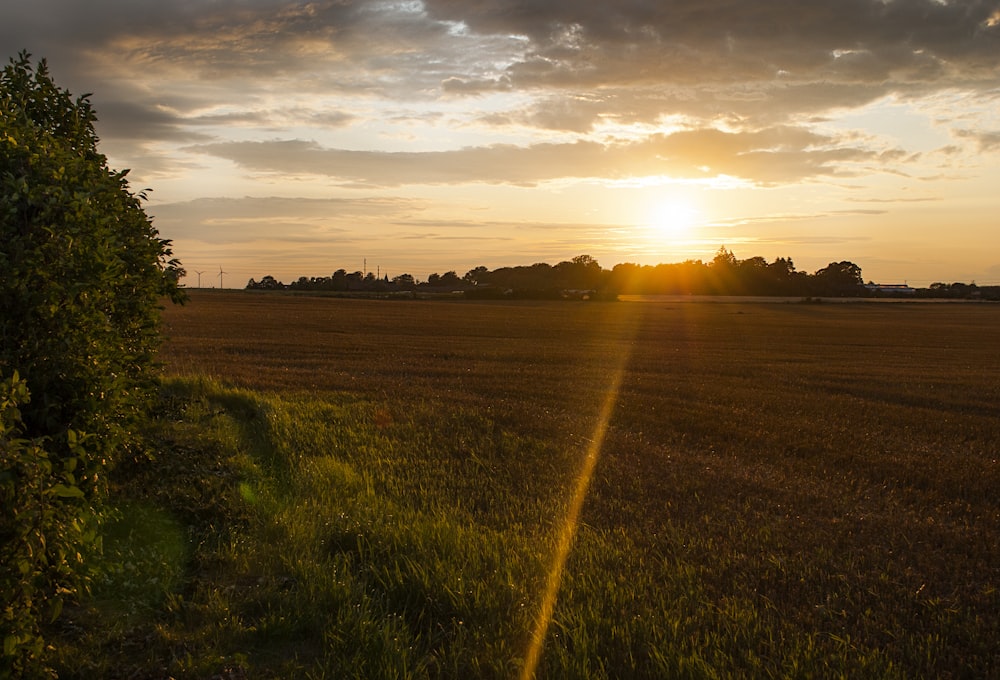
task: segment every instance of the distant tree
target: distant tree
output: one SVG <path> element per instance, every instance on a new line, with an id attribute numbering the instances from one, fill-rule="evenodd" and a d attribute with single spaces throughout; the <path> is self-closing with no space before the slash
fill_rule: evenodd
<path id="1" fill-rule="evenodd" d="M 813 289 L 816 294 L 836 296 L 853 296 L 858 295 L 864 290 L 863 285 L 862 271 L 860 267 L 852 262 L 846 261 L 833 262 L 816 272 L 813 277 Z"/>
<path id="2" fill-rule="evenodd" d="M 547 290 L 554 297 L 557 293 L 556 272 L 555 268 L 547 263 L 542 262 L 527 266 L 520 266 L 512 269 L 511 283 L 509 287 L 517 291 L 531 291 L 533 295 L 544 295 Z"/>
<path id="3" fill-rule="evenodd" d="M 964 298 L 971 297 L 972 292 L 977 288 L 975 283 L 966 284 L 962 282 L 954 282 L 949 287 L 949 292 L 951 297 L 960 298 Z"/>
<path id="4" fill-rule="evenodd" d="M 791 258 L 780 257 L 767 266 L 768 276 L 768 294 L 779 295 L 793 295 L 807 292 L 806 287 L 806 274 L 802 272 L 797 272 L 794 263 Z"/>
<path id="5" fill-rule="evenodd" d="M 454 289 L 463 288 L 463 281 L 457 275 L 455 271 L 448 271 L 440 277 L 438 284 L 440 286 L 452 288 Z"/>
<path id="6" fill-rule="evenodd" d="M 352 291 L 353 290 L 361 290 L 363 286 L 364 273 L 360 271 L 355 271 L 344 276 L 344 290 Z"/>
<path id="7" fill-rule="evenodd" d="M 3 606 L 0 610 L 0 668 L 25 667 L 32 662 L 37 619 L 58 612 L 61 595 L 81 586 L 79 558 L 87 535 L 84 518 L 97 512 L 107 471 L 135 442 L 134 435 L 146 414 L 156 385 L 155 355 L 160 339 L 158 323 L 161 297 L 184 300 L 178 281 L 184 272 L 142 208 L 145 192 L 133 193 L 123 171 L 111 170 L 97 148 L 96 115 L 86 95 L 76 98 L 54 85 L 44 60 L 34 67 L 28 54 L 22 53 L 0 72 L 0 373 L 7 381 L 0 399 L 8 410 L 0 452 L 0 489 L 4 510 L 0 572 Z M 27 515 L 9 514 L 7 491 L 39 485 L 44 489 Z M 31 475 L 48 475 L 50 480 L 31 479 Z M 33 442 L 25 448 L 16 441 Z"/>
<path id="8" fill-rule="evenodd" d="M 413 290 L 416 286 L 416 282 L 414 278 L 411 274 L 405 273 L 397 276 L 392 279 L 392 284 L 399 290 Z"/>
<path id="9" fill-rule="evenodd" d="M 681 263 L 669 264 L 659 264 L 654 267 L 643 269 L 643 290 L 649 294 L 706 294 L 714 291 L 712 279 L 710 275 L 710 268 L 700 260 L 688 260 Z"/>
<path id="10" fill-rule="evenodd" d="M 489 283 L 490 276 L 490 272 L 486 266 L 479 266 L 467 272 L 463 277 L 466 282 L 475 285 L 483 285 Z"/>
<path id="11" fill-rule="evenodd" d="M 716 267 L 723 268 L 735 268 L 738 263 L 737 259 L 733 253 L 724 246 L 720 246 L 720 247 L 713 259 L 711 264 Z"/>
<path id="12" fill-rule="evenodd" d="M 333 290 L 338 291 L 346 291 L 348 287 L 346 270 L 342 269 L 338 269 L 331 275 L 331 285 Z"/>
<path id="13" fill-rule="evenodd" d="M 768 264 L 765 258 L 758 256 L 738 261 L 735 266 L 736 285 L 734 293 L 750 295 L 764 295 L 768 293 L 769 285 Z"/>
<path id="14" fill-rule="evenodd" d="M 767 267 L 770 277 L 774 281 L 782 281 L 787 280 L 795 274 L 795 265 L 791 258 L 778 257 L 770 264 Z"/>
<path id="15" fill-rule="evenodd" d="M 719 294 L 734 294 L 738 292 L 738 260 L 732 252 L 722 246 L 717 252 L 709 266 L 710 277 L 708 281 L 708 292 Z"/>
<path id="16" fill-rule="evenodd" d="M 608 287 L 617 293 L 636 294 L 644 292 L 643 287 L 643 267 L 634 263 L 621 263 L 614 266 L 608 277 Z"/>
<path id="17" fill-rule="evenodd" d="M 768 266 L 768 264 L 765 258 L 760 256 L 755 256 L 743 260 L 739 260 L 735 265 L 739 268 L 756 272 L 766 270 Z"/>
<path id="18" fill-rule="evenodd" d="M 563 289 L 588 290 L 595 290 L 602 287 L 603 277 L 603 271 L 598 262 L 592 256 L 583 254 L 575 257 L 568 261 L 560 262 L 555 268 L 556 278 L 552 283 Z"/>

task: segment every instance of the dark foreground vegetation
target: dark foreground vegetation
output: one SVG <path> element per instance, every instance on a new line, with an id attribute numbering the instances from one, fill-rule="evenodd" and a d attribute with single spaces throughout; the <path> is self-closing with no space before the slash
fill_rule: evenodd
<path id="1" fill-rule="evenodd" d="M 166 381 L 149 456 L 118 467 L 113 483 L 121 519 L 106 529 L 104 566 L 93 596 L 55 623 L 49 660 L 63 677 L 516 677 L 522 674 L 559 540 L 589 454 L 597 454 L 537 668 L 537 677 L 676 678 L 799 677 L 997 677 L 1000 668 L 1000 516 L 996 503 L 1000 480 L 1000 361 L 992 342 L 1000 328 L 1000 307 L 980 304 L 834 305 L 654 302 L 586 305 L 524 302 L 369 301 L 205 292 L 166 312 Z"/>
<path id="2" fill-rule="evenodd" d="M 63 606 L 87 592 L 93 555 L 100 551 L 98 528 L 104 516 L 108 474 L 140 444 L 137 436 L 158 389 L 153 359 L 159 343 L 159 309 L 165 296 L 183 299 L 176 282 L 184 274 L 142 208 L 144 194 L 131 191 L 125 172 L 112 170 L 97 149 L 96 115 L 86 96 L 75 98 L 54 84 L 43 61 L 35 65 L 25 52 L 0 70 L 0 644 L 0 678 L 34 677 L 45 671 L 40 661 L 47 647 L 39 626 L 58 618 Z"/>

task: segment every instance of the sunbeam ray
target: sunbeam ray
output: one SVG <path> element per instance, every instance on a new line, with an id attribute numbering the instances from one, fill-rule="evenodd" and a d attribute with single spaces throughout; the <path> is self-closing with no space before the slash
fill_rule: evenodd
<path id="1" fill-rule="evenodd" d="M 619 394 L 624 375 L 631 353 L 626 348 L 620 354 L 598 416 L 596 425 L 576 480 L 569 508 L 559 530 L 555 552 L 547 575 L 545 587 L 520 678 L 524 680 L 534 678 L 540 659 L 549 626 L 554 612 L 566 562 L 578 529 L 580 515 Z M 630 347 L 635 328 L 633 324 L 623 336 L 622 348 Z"/>

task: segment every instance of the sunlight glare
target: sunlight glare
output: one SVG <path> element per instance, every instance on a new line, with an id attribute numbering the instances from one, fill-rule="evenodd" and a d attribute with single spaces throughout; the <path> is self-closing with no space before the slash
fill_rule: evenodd
<path id="1" fill-rule="evenodd" d="M 654 205 L 650 212 L 650 217 L 647 225 L 650 241 L 675 243 L 688 240 L 692 238 L 700 216 L 699 211 L 690 203 L 681 199 L 668 199 Z"/>

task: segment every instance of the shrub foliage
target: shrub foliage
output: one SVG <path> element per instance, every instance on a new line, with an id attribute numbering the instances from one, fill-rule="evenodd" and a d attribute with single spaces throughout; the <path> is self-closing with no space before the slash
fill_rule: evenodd
<path id="1" fill-rule="evenodd" d="M 49 569 L 51 578 L 33 579 L 30 572 L 15 583 L 4 581 L 3 606 L 6 613 L 20 601 L 34 617 L 41 602 L 79 587 L 82 581 L 67 578 L 65 553 L 76 552 L 54 536 L 68 536 L 67 527 L 78 525 L 100 499 L 104 475 L 134 440 L 133 433 L 144 415 L 155 382 L 153 373 L 161 297 L 183 298 L 177 282 L 182 270 L 142 207 L 144 192 L 132 193 L 124 171 L 111 170 L 97 149 L 96 116 L 87 95 L 75 98 L 54 84 L 44 60 L 34 66 L 28 53 L 22 53 L 0 72 L 0 375 L 20 377 L 5 384 L 2 485 L 5 511 L 4 564 L 29 565 L 28 571 Z M 31 485 L 39 485 L 34 525 L 9 516 L 8 493 L 21 497 Z M 4 618 L 3 657 L 22 655 L 29 634 L 12 630 Z"/>
<path id="2" fill-rule="evenodd" d="M 26 674 L 42 652 L 43 641 L 38 629 L 39 620 L 54 620 L 61 613 L 64 595 L 72 593 L 78 582 L 83 563 L 82 552 L 94 543 L 95 531 L 79 520 L 85 506 L 83 493 L 76 483 L 75 471 L 78 463 L 86 454 L 87 438 L 70 429 L 64 434 L 63 456 L 54 460 L 45 448 L 49 438 L 22 438 L 21 407 L 28 405 L 29 397 L 24 382 L 16 373 L 0 383 L 0 505 L 5 510 L 0 517 L 0 590 L 3 594 L 3 608 L 0 612 L 4 668 L 0 668 L 0 676 Z"/>

